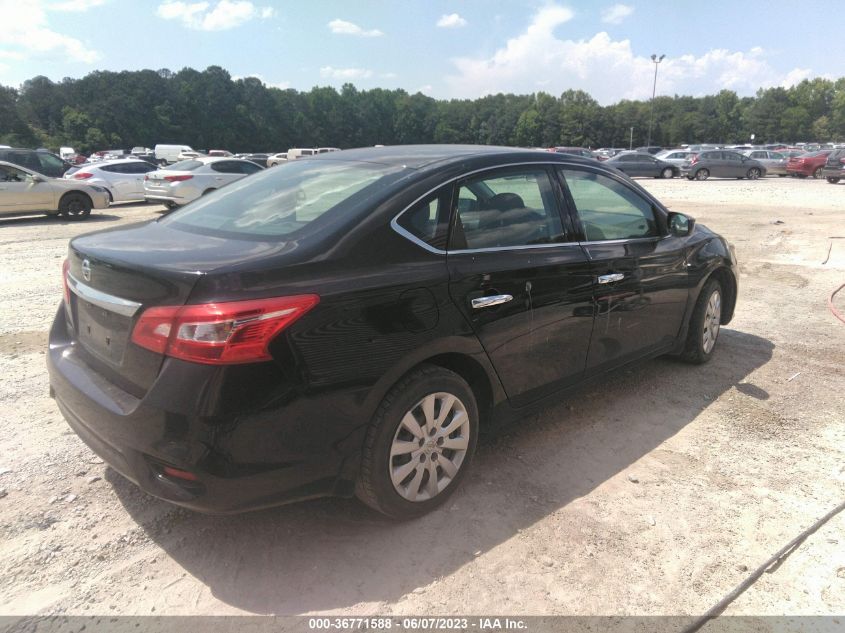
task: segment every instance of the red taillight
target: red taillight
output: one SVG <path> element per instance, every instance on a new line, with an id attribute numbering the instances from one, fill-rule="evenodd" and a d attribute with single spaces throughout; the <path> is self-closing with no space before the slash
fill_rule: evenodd
<path id="1" fill-rule="evenodd" d="M 68 259 L 64 259 L 62 267 L 62 277 L 64 296 L 64 300 L 69 307 L 70 303 L 70 292 L 67 278 L 69 273 L 70 263 Z"/>
<path id="2" fill-rule="evenodd" d="M 193 473 L 186 471 L 166 466 L 165 465 L 162 469 L 162 473 L 166 476 L 180 479 L 190 481 L 197 481 L 197 476 Z"/>
<path id="3" fill-rule="evenodd" d="M 169 182 L 177 182 L 189 180 L 194 176 L 191 175 L 173 175 L 169 176 L 165 176 L 164 179 Z"/>
<path id="4" fill-rule="evenodd" d="M 132 333 L 132 341 L 141 347 L 179 359 L 210 364 L 235 364 L 271 360 L 267 347 L 273 338 L 319 303 L 319 296 L 312 294 L 266 299 L 196 305 L 151 307 L 142 313 Z"/>
<path id="5" fill-rule="evenodd" d="M 78 172 L 74 174 L 73 173 L 73 178 L 82 180 L 87 179 L 93 177 L 93 174 L 88 172 Z"/>

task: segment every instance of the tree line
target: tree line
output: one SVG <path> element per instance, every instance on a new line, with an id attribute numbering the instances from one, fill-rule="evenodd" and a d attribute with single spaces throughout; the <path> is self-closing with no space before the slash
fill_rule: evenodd
<path id="1" fill-rule="evenodd" d="M 437 100 L 420 93 L 412 94 L 400 89 L 359 89 L 347 82 L 339 91 L 332 87 L 315 87 L 307 92 L 269 87 L 255 77 L 233 79 L 225 69 L 214 65 L 201 72 L 187 67 L 181 70 L 95 71 L 80 79 L 67 78 L 57 83 L 41 75 L 24 82 L 20 89 L 0 86 L 0 144 L 55 148 L 68 145 L 81 152 L 181 142 L 202 149 L 219 148 L 234 151 L 284 151 L 290 147 L 334 146 L 344 148 L 384 144 L 431 143 L 464 143 L 548 147 L 553 145 L 626 147 L 646 144 L 652 102 L 627 100 L 603 107 L 584 90 L 567 90 L 557 97 L 542 91 L 528 95 L 496 94 L 474 99 Z M 845 77 L 834 81 L 817 78 L 786 88 L 760 89 L 754 97 L 740 97 L 729 89 L 709 96 L 660 96 L 654 100 L 652 144 L 672 146 L 684 143 L 748 143 L 753 133 L 757 143 L 845 140 Z"/>

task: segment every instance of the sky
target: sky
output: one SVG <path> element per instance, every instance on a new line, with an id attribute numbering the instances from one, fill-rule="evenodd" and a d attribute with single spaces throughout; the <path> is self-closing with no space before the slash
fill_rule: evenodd
<path id="1" fill-rule="evenodd" d="M 221 66 L 235 77 L 256 76 L 269 86 L 307 90 L 317 85 L 398 88 L 439 98 L 475 98 L 499 92 L 528 93 L 543 91 L 556 95 L 568 89 L 583 89 L 603 104 L 651 97 L 655 68 L 650 55 L 666 55 L 658 67 L 657 94 L 701 96 L 729 88 L 742 96 L 754 94 L 759 87 L 789 86 L 811 77 L 837 78 L 845 74 L 841 54 L 831 54 L 843 40 L 841 0 L 819 0 L 811 7 L 779 0 L 669 0 L 586 1 L 456 0 L 277 1 L 273 0 L 0 0 L 0 84 L 17 87 L 32 76 L 44 75 L 56 81 L 98 70 L 126 70 Z"/>

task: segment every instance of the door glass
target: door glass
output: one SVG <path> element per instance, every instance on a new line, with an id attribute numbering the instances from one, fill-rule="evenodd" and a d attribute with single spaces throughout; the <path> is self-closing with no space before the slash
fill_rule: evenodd
<path id="1" fill-rule="evenodd" d="M 626 186 L 617 181 L 602 175 L 585 171 L 565 169 L 561 170 L 573 199 L 588 241 L 627 239 L 659 236 L 659 230 L 652 205 L 645 199 Z"/>
<path id="2" fill-rule="evenodd" d="M 45 173 L 51 172 L 53 173 L 62 171 L 63 164 L 61 160 L 50 154 L 39 152 L 37 152 L 38 159 L 41 165 L 42 170 Z"/>
<path id="3" fill-rule="evenodd" d="M 535 245 L 563 241 L 563 230 L 554 195 L 547 172 L 543 169 L 525 169 L 467 180 L 460 186 L 458 196 L 458 228 L 454 248 L 480 249 Z"/>
<path id="4" fill-rule="evenodd" d="M 445 250 L 447 239 L 449 220 L 449 213 L 448 196 L 444 193 L 432 196 L 418 203 L 399 217 L 397 223 L 404 229 L 418 239 L 437 249 Z"/>
<path id="5" fill-rule="evenodd" d="M 11 166 L 0 165 L 0 182 L 25 182 L 26 178 L 26 173 Z"/>

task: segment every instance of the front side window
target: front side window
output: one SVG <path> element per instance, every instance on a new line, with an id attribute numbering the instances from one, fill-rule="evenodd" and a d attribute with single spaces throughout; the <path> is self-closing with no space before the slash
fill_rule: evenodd
<path id="1" fill-rule="evenodd" d="M 24 182 L 26 179 L 26 173 L 20 170 L 10 166 L 0 165 L 0 182 Z"/>
<path id="2" fill-rule="evenodd" d="M 460 184 L 458 191 L 458 216 L 453 249 L 479 249 L 538 245 L 564 241 L 563 228 L 548 173 L 544 169 L 528 168 L 471 179 Z"/>
<path id="3" fill-rule="evenodd" d="M 625 185 L 609 177 L 591 172 L 563 168 L 561 172 L 566 182 L 585 232 L 587 241 L 596 241 L 658 237 L 660 233 L 654 210 L 650 202 Z"/>

